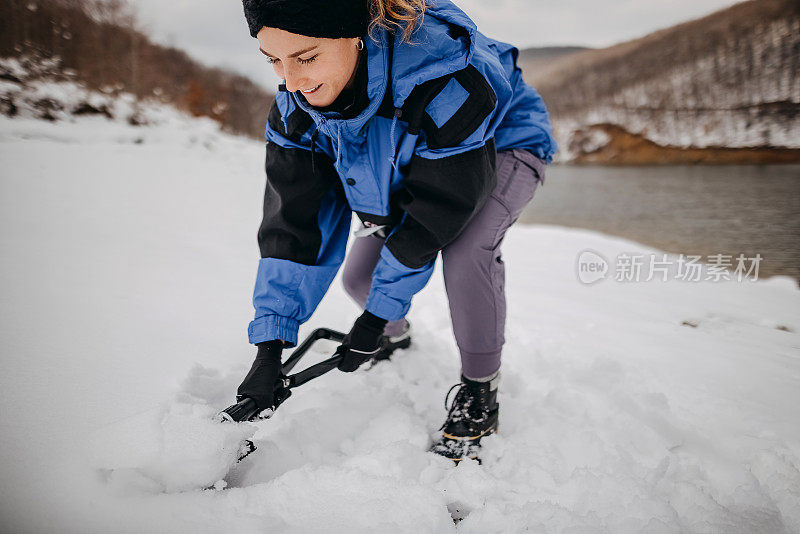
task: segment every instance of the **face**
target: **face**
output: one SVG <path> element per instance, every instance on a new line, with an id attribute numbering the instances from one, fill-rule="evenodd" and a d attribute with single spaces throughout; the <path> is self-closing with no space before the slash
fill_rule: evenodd
<path id="1" fill-rule="evenodd" d="M 333 39 L 309 37 L 291 33 L 281 29 L 264 27 L 257 35 L 261 51 L 272 65 L 277 75 L 286 81 L 286 87 L 290 92 L 301 91 L 311 106 L 323 107 L 332 104 L 342 90 L 351 85 L 358 62 L 358 38 L 349 38 Z"/>

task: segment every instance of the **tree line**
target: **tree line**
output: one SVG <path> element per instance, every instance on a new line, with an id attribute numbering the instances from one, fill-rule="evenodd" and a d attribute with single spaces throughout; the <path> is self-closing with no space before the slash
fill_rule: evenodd
<path id="1" fill-rule="evenodd" d="M 59 60 L 62 75 L 80 80 L 90 89 L 107 91 L 109 87 L 133 94 L 137 99 L 151 98 L 169 103 L 196 116 L 209 117 L 219 122 L 226 131 L 262 139 L 266 114 L 273 97 L 248 78 L 217 68 L 203 66 L 178 49 L 153 43 L 137 26 L 134 10 L 125 0 L 4 0 L 0 5 L 0 57 L 40 56 Z"/>

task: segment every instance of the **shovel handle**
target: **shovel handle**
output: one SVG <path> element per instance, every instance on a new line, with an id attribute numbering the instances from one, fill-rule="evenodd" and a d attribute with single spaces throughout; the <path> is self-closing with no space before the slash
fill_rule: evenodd
<path id="1" fill-rule="evenodd" d="M 332 357 L 295 374 L 287 377 L 289 381 L 288 387 L 291 388 L 297 387 L 307 382 L 324 374 L 337 367 L 341 361 L 343 357 L 338 348 Z"/>
<path id="2" fill-rule="evenodd" d="M 326 339 L 338 342 L 342 342 L 345 336 L 343 333 L 326 328 L 318 328 L 311 332 L 292 354 L 283 365 L 282 370 L 287 380 L 285 383 L 286 387 L 290 389 L 301 385 L 328 372 L 337 367 L 343 357 L 338 348 L 332 357 L 316 364 L 304 370 L 292 375 L 288 375 L 289 371 L 295 366 L 315 342 L 321 339 Z"/>
<path id="3" fill-rule="evenodd" d="M 315 342 L 322 339 L 326 339 L 341 342 L 346 334 L 326 328 L 317 328 L 309 334 L 295 350 L 282 366 L 282 377 L 276 384 L 274 392 L 275 409 L 292 394 L 290 390 L 324 374 L 337 367 L 343 357 L 338 348 L 332 357 L 292 375 L 288 374 L 308 351 Z M 253 399 L 249 398 L 243 398 L 238 402 L 219 413 L 218 417 L 223 421 L 238 422 L 252 420 L 260 411 Z"/>
<path id="4" fill-rule="evenodd" d="M 322 327 L 313 330 L 293 352 L 283 365 L 282 368 L 283 375 L 288 375 L 290 372 L 317 340 L 324 339 L 332 340 L 336 342 L 342 342 L 346 334 L 327 328 Z"/>

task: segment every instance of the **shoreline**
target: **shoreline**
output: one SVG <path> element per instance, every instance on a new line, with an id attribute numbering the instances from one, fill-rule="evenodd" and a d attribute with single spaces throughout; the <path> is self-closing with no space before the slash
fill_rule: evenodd
<path id="1" fill-rule="evenodd" d="M 575 224 L 538 222 L 527 222 L 520 220 L 517 224 L 527 227 L 544 226 L 592 231 L 610 238 L 618 238 L 633 241 L 646 247 L 650 247 L 667 254 L 688 256 L 693 255 L 698 255 L 706 258 L 713 254 L 729 254 L 735 257 L 745 251 L 722 251 L 715 249 L 711 250 L 685 249 L 681 250 L 676 247 L 658 239 L 653 239 L 631 232 L 626 235 Z M 780 264 L 776 262 L 771 263 L 768 257 L 762 255 L 761 261 L 758 272 L 758 280 L 769 278 L 773 276 L 785 276 L 795 279 L 800 285 L 800 262 L 794 268 Z M 703 260 L 703 264 L 707 266 L 708 262 Z"/>
<path id="2" fill-rule="evenodd" d="M 800 164 L 800 148 L 770 147 L 683 147 L 671 145 L 661 145 L 650 140 L 640 134 L 634 134 L 615 124 L 603 123 L 588 126 L 571 134 L 571 140 L 567 148 L 568 153 L 575 154 L 572 158 L 558 162 L 558 164 L 589 165 L 677 165 L 681 164 L 724 165 L 767 164 Z M 588 150 L 583 147 L 584 143 L 598 135 L 607 137 L 609 141 L 602 146 Z"/>

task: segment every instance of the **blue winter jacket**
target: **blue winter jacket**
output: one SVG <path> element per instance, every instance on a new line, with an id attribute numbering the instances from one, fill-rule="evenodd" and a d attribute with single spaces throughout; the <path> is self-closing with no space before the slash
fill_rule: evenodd
<path id="1" fill-rule="evenodd" d="M 549 164 L 557 148 L 544 104 L 538 93 L 524 82 L 516 64 L 517 48 L 482 35 L 471 20 L 449 0 L 436 0 L 425 14 L 422 25 L 413 33 L 410 43 L 401 41 L 399 32 L 376 31 L 373 38 L 365 36 L 368 104 L 356 117 L 347 119 L 334 112 L 321 112 L 309 105 L 300 92 L 279 91 L 268 117 L 264 217 L 257 236 L 261 253 L 253 299 L 255 317 L 248 327 L 251 344 L 280 338 L 293 347 L 297 342 L 299 326 L 311 317 L 343 262 L 353 210 L 363 222 L 382 227 L 386 239 L 374 271 L 366 310 L 389 321 L 405 317 L 413 296 L 428 283 L 438 252 L 456 238 L 487 200 L 496 184 L 495 152 L 515 148 L 528 150 Z"/>

